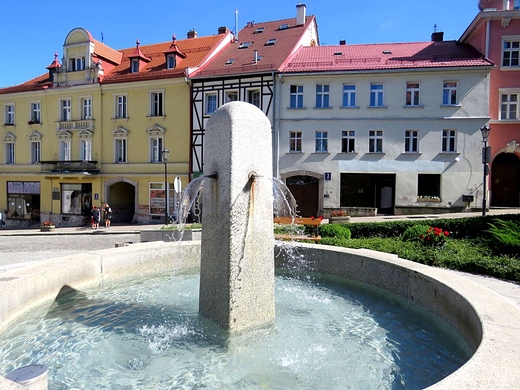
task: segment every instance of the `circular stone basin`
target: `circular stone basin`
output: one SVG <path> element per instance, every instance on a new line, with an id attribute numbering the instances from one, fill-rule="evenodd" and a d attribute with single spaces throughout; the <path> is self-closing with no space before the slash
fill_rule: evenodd
<path id="1" fill-rule="evenodd" d="M 329 277 L 310 277 L 278 276 L 276 280 L 276 323 L 272 326 L 229 337 L 198 314 L 198 274 L 139 280 L 114 288 L 72 293 L 59 298 L 50 308 L 40 308 L 18 322 L 17 326 L 0 337 L 0 363 L 2 371 L 9 371 L 19 366 L 38 362 L 49 366 L 50 389 L 67 389 L 72 384 L 101 388 L 109 382 L 131 389 L 147 388 L 162 389 L 200 387 L 238 389 L 262 388 L 291 389 L 295 388 L 368 389 L 424 388 L 440 380 L 460 367 L 471 355 L 471 351 L 455 331 L 423 308 L 388 293 L 360 284 Z"/>

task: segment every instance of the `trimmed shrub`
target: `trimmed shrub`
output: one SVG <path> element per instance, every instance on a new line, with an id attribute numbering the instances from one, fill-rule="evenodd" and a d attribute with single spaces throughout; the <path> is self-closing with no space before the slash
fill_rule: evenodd
<path id="1" fill-rule="evenodd" d="M 420 241 L 422 236 L 424 237 L 427 233 L 427 231 L 429 227 L 428 225 L 417 224 L 407 228 L 404 232 L 402 236 L 402 240 L 405 241 Z"/>
<path id="2" fill-rule="evenodd" d="M 325 224 L 320 226 L 320 233 L 323 241 L 324 238 L 330 237 L 334 238 L 347 240 L 351 238 L 351 233 L 350 229 L 343 224 Z"/>

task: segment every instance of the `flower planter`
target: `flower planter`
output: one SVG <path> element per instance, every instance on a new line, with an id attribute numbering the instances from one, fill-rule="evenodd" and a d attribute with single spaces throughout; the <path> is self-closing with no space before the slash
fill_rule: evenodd
<path id="1" fill-rule="evenodd" d="M 40 229 L 41 232 L 50 232 L 55 230 L 55 226 L 53 225 L 49 226 L 41 226 Z"/>
<path id="2" fill-rule="evenodd" d="M 343 216 L 341 217 L 329 217 L 329 223 L 333 224 L 346 223 L 350 222 L 350 216 Z"/>

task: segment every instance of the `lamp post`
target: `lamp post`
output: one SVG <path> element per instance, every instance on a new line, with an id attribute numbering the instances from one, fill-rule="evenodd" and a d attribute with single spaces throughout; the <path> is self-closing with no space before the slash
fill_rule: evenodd
<path id="1" fill-rule="evenodd" d="M 162 159 L 164 163 L 164 174 L 165 194 L 165 212 L 164 210 L 165 216 L 165 220 L 164 222 L 166 226 L 168 223 L 168 192 L 167 171 L 167 163 L 169 155 L 169 150 L 165 148 L 164 148 L 161 153 L 162 153 Z"/>
<path id="2" fill-rule="evenodd" d="M 482 135 L 483 140 L 482 157 L 482 162 L 484 166 L 483 181 L 483 186 L 482 209 L 482 216 L 486 216 L 487 190 L 487 177 L 489 173 L 489 168 L 488 164 L 491 159 L 491 146 L 487 146 L 489 135 L 491 130 L 489 126 L 485 125 L 480 128 Z"/>

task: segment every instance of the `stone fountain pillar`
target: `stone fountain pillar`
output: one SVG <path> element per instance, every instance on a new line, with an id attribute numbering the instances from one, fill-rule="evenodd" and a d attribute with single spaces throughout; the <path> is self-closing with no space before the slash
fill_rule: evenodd
<path id="1" fill-rule="evenodd" d="M 275 314 L 274 303 L 274 249 L 272 183 L 272 160 L 271 125 L 264 113 L 255 106 L 242 102 L 233 102 L 224 105 L 214 112 L 207 124 L 204 143 L 204 170 L 206 175 L 217 174 L 219 178 L 206 180 L 202 192 L 202 237 L 199 312 L 230 332 L 236 332 L 273 323 Z"/>

